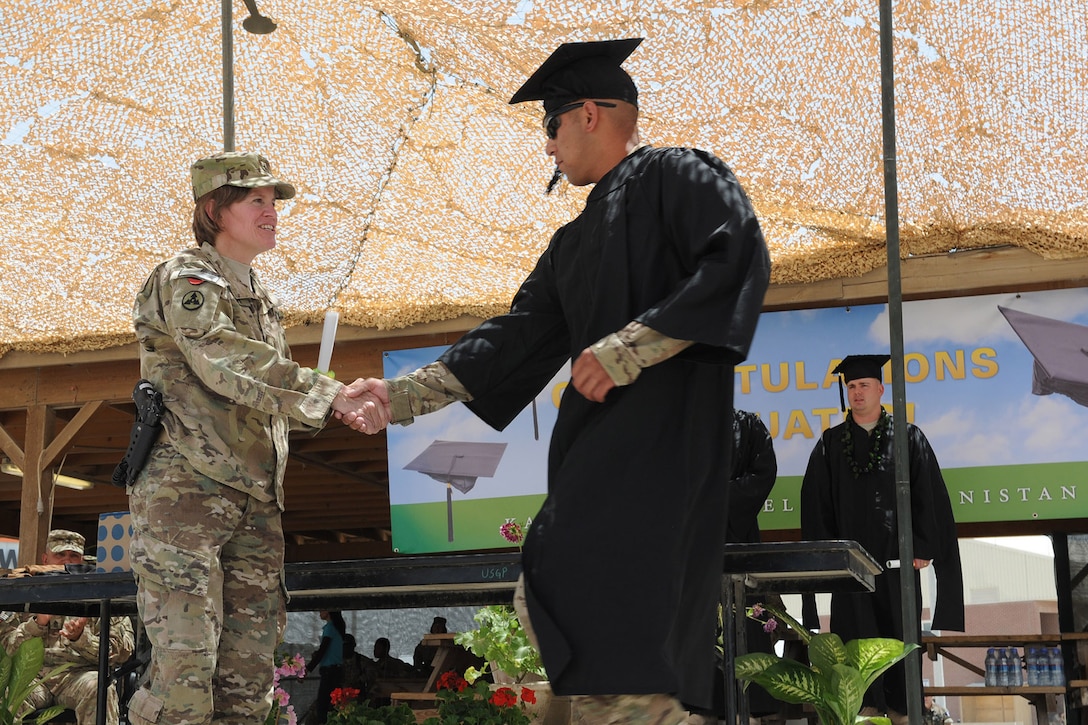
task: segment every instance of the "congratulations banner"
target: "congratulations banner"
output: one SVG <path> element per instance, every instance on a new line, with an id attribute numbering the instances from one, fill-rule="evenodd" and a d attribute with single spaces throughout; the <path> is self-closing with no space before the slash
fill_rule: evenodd
<path id="1" fill-rule="evenodd" d="M 903 305 L 907 419 L 923 428 L 944 471 L 957 522 L 970 522 L 1088 517 L 1088 343 L 1088 290 L 1078 289 L 907 302 Z M 511 546 L 498 532 L 509 518 L 522 525 L 537 512 L 545 496 L 547 448 L 562 391 L 569 378 L 567 366 L 502 434 L 494 431 L 457 403 L 405 427 L 391 426 L 388 435 L 391 514 L 394 550 L 408 554 Z M 736 368 L 735 406 L 758 413 L 771 431 L 780 474 L 759 518 L 762 530 L 799 529 L 799 491 L 808 459 L 821 431 L 843 420 L 834 368 L 845 355 L 890 352 L 887 305 L 764 313 L 748 360 Z M 435 360 L 444 347 L 386 352 L 385 376 L 401 375 Z M 885 369 L 885 405 L 891 410 L 890 364 Z"/>
<path id="2" fill-rule="evenodd" d="M 1088 425 L 1088 291 L 1078 289 L 907 302 L 903 307 L 907 419 L 921 427 L 934 449 L 948 486 L 957 522 L 1074 518 L 1088 515 L 1088 444 L 1084 433 Z M 837 379 L 830 372 L 846 354 L 890 353 L 887 305 L 767 313 L 761 318 L 749 359 L 737 368 L 736 407 L 759 413 L 773 437 L 780 475 L 759 519 L 762 530 L 799 528 L 799 492 L 807 461 L 822 430 L 842 422 Z M 885 368 L 885 406 L 893 413 L 889 363 Z"/>

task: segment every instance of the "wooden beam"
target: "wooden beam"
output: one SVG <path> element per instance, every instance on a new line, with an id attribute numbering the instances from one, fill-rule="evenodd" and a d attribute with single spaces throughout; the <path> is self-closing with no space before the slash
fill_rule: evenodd
<path id="1" fill-rule="evenodd" d="M 18 561 L 20 566 L 38 563 L 38 556 L 44 549 L 52 516 L 53 496 L 53 484 L 51 476 L 43 478 L 43 466 L 40 465 L 47 441 L 51 438 L 55 424 L 55 412 L 47 406 L 39 405 L 28 408 L 24 459 L 27 465 L 23 467 L 23 483 L 20 510 L 19 538 L 20 542 Z M 47 487 L 43 493 L 43 485 Z M 42 507 L 39 512 L 39 502 Z"/>
<path id="2" fill-rule="evenodd" d="M 923 299 L 1088 286 L 1088 258 L 1060 260 L 1046 260 L 1027 250 L 1015 247 L 1000 247 L 902 259 L 903 294 L 905 299 Z M 872 303 L 887 300 L 887 267 L 881 267 L 859 277 L 828 280 L 801 284 L 771 285 L 765 299 L 764 310 L 773 311 Z"/>
<path id="3" fill-rule="evenodd" d="M 78 412 L 44 450 L 41 463 L 42 468 L 50 468 L 60 454 L 68 445 L 85 424 L 104 403 L 100 400 L 95 400 L 84 404 Z"/>
<path id="4" fill-rule="evenodd" d="M 22 469 L 24 465 L 24 454 L 22 449 L 19 445 L 7 432 L 0 424 L 0 447 L 13 464 Z"/>

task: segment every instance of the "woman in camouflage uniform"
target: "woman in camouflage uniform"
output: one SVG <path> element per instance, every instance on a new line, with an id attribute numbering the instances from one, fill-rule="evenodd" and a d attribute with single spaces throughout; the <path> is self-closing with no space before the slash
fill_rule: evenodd
<path id="1" fill-rule="evenodd" d="M 191 168 L 194 199 L 193 231 L 198 245 L 157 266 L 137 297 L 133 312 L 143 375 L 162 395 L 166 410 L 161 437 L 129 491 L 134 532 L 130 553 L 138 585 L 138 607 L 152 646 L 149 682 L 132 697 L 129 714 L 133 724 L 262 723 L 271 707 L 274 650 L 285 625 L 283 574 L 282 487 L 290 429 L 320 430 L 330 416 L 360 409 L 344 395 L 345 385 L 292 361 L 277 306 L 249 265 L 257 255 L 274 247 L 278 216 L 275 201 L 295 196 L 294 186 L 273 176 L 267 160 L 258 154 L 231 152 L 198 160 Z"/>

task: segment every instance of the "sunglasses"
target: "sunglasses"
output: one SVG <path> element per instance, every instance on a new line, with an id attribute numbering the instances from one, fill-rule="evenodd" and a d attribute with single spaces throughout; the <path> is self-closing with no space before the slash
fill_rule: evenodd
<path id="1" fill-rule="evenodd" d="M 560 123 L 559 117 L 564 114 L 575 109 L 583 106 L 591 100 L 583 100 L 566 104 L 546 114 L 542 122 L 548 139 L 555 140 Z M 613 108 L 617 107 L 617 104 L 604 101 L 591 101 L 599 106 Z"/>

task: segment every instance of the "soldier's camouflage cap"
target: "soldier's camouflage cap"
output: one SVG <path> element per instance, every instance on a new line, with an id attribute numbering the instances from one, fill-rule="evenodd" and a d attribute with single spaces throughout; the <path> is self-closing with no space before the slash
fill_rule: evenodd
<path id="1" fill-rule="evenodd" d="M 239 152 L 225 152 L 197 160 L 191 167 L 191 172 L 194 201 L 211 191 L 226 185 L 245 188 L 255 188 L 269 186 L 276 186 L 276 198 L 287 199 L 294 197 L 296 193 L 294 186 L 272 175 L 268 160 L 260 154 Z"/>
<path id="2" fill-rule="evenodd" d="M 75 551 L 82 555 L 85 547 L 85 540 L 84 536 L 76 532 L 67 530 L 56 529 L 49 532 L 47 539 L 46 546 L 49 552 L 56 553 L 60 553 L 66 551 Z"/>

